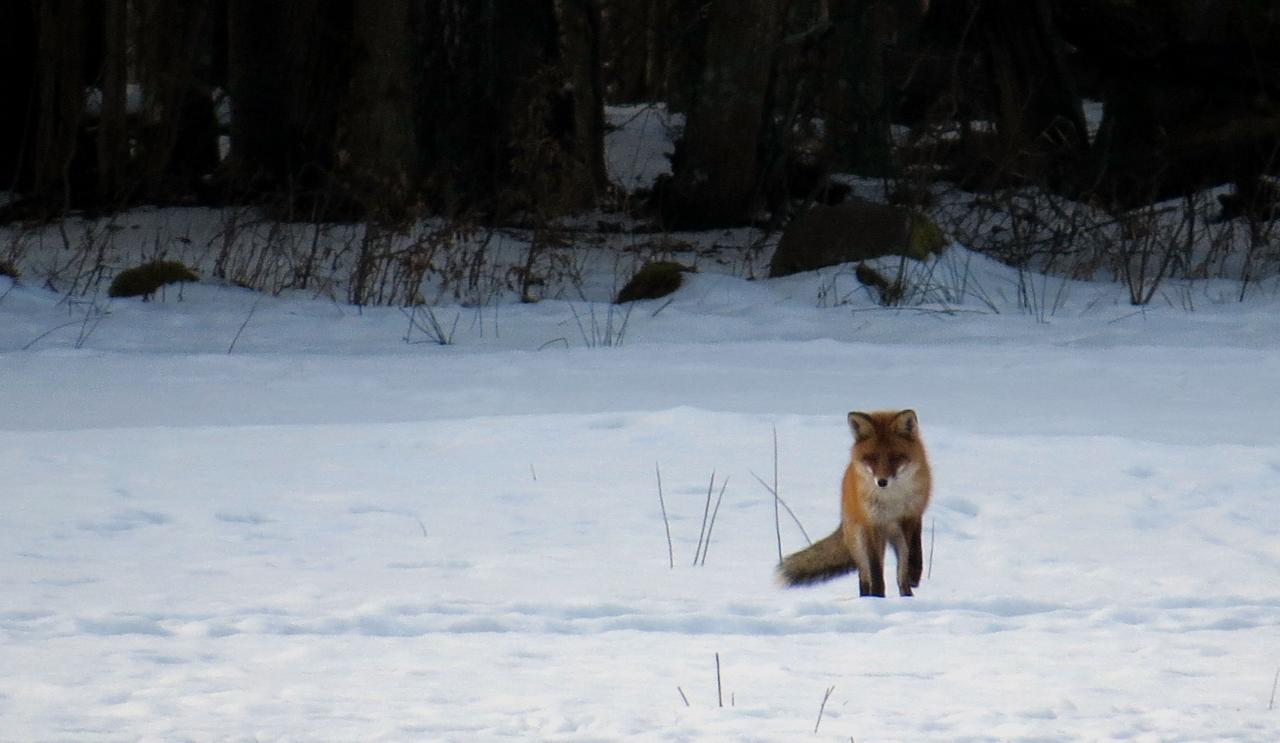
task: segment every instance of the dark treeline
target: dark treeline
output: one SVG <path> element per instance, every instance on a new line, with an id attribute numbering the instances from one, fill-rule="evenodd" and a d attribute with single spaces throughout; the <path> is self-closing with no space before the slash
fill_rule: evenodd
<path id="1" fill-rule="evenodd" d="M 0 188 L 14 192 L 5 218 L 51 217 L 72 210 L 109 212 L 137 204 L 260 204 L 285 219 L 398 220 L 429 214 L 467 214 L 483 219 L 542 217 L 620 203 L 604 175 L 605 103 L 661 102 L 686 117 L 670 177 L 635 204 L 672 227 L 741 224 L 791 198 L 821 198 L 828 173 L 849 172 L 895 179 L 898 199 L 912 199 L 912 184 L 943 179 L 974 190 L 1029 184 L 1111 208 L 1125 208 L 1227 182 L 1247 205 L 1270 196 L 1259 176 L 1280 171 L 1280 9 L 1268 0 L 303 0 L 9 0 L 0 4 Z M 1096 137 L 1086 132 L 1082 99 L 1102 100 L 1105 114 Z M 954 132 L 948 139 L 922 136 L 943 127 Z"/>

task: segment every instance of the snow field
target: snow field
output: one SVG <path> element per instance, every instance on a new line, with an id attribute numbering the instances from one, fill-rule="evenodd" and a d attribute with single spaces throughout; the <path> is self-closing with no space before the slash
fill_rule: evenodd
<path id="1" fill-rule="evenodd" d="M 1272 739 L 1278 728 L 1266 709 L 1280 621 L 1278 507 L 1265 495 L 1280 475 L 1280 447 L 1162 444 L 1112 436 L 994 436 L 921 421 L 939 485 L 931 511 L 932 573 L 915 599 L 856 600 L 853 578 L 810 589 L 780 590 L 771 579 L 776 553 L 771 498 L 750 473 L 772 478 L 771 427 L 778 426 L 781 491 L 815 539 L 836 525 L 836 483 L 848 451 L 843 416 L 730 413 L 685 407 L 641 412 L 488 416 L 409 423 L 198 426 L 7 432 L 0 434 L 0 466 L 8 475 L 11 518 L 2 527 L 7 547 L 0 694 L 5 739 L 578 740 L 794 740 L 811 735 L 824 690 L 834 685 L 817 739 Z M 729 480 L 704 567 L 691 567 L 711 469 Z M 677 566 L 670 570 L 653 471 L 660 462 Z M 714 653 L 720 653 L 725 708 L 716 707 Z M 797 528 L 784 520 L 785 550 L 804 546 Z"/>
<path id="2" fill-rule="evenodd" d="M 1150 306 L 1135 310 L 1119 284 L 1023 275 L 958 246 L 910 272 L 919 307 L 881 309 L 844 268 L 757 282 L 767 256 L 750 230 L 668 236 L 699 269 L 670 302 L 637 303 L 621 340 L 607 303 L 653 236 L 622 233 L 561 255 L 573 269 L 549 281 L 547 301 L 520 306 L 495 283 L 466 305 L 434 308 L 456 330 L 451 347 L 428 344 L 398 309 L 344 307 L 341 283 L 273 297 L 211 282 L 186 286 L 155 303 L 66 295 L 0 280 L 0 741 L 1098 741 L 1280 741 L 1280 710 L 1270 709 L 1280 657 L 1280 420 L 1274 395 L 1280 375 L 1280 283 L 1166 280 Z M 752 473 L 771 481 L 776 427 L 781 493 L 815 540 L 837 525 L 839 477 L 848 455 L 847 410 L 909 407 L 918 410 L 937 488 L 925 525 L 930 574 L 913 599 L 858 600 L 853 576 L 804 590 L 777 587 L 774 502 Z M 5 233 L 31 277 L 60 266 L 90 232 L 108 243 L 107 268 L 122 269 L 159 249 L 208 272 L 224 231 L 235 228 L 250 259 L 276 230 L 246 212 L 146 208 L 97 223 L 69 222 L 67 245 L 55 229 L 17 228 Z M 647 185 L 666 169 L 669 117 L 658 108 L 612 107 L 608 157 L 612 178 L 626 189 Z M 727 485 L 703 566 L 692 567 L 711 471 Z M 676 565 L 671 569 L 654 467 L 660 464 Z M 280 232 L 286 248 L 310 245 L 312 225 Z M 493 252 L 520 261 L 525 244 L 499 235 Z M 801 549 L 805 538 L 783 514 L 783 549 Z M 337 250 L 350 233 L 338 226 L 322 235 Z"/>

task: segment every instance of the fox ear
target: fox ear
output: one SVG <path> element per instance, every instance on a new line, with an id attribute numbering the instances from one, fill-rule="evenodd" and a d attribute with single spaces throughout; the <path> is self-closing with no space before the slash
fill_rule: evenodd
<path id="1" fill-rule="evenodd" d="M 865 413 L 855 411 L 848 413 L 848 421 L 857 441 L 860 441 L 874 436 L 874 424 L 871 418 Z"/>
<path id="2" fill-rule="evenodd" d="M 918 430 L 918 421 L 917 416 L 914 410 L 908 409 L 900 412 L 895 416 L 893 423 L 893 430 L 898 434 L 910 438 L 915 438 Z"/>

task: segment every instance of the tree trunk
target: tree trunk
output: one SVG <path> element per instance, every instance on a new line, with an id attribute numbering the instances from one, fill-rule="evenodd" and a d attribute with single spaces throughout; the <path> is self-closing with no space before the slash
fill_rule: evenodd
<path id="1" fill-rule="evenodd" d="M 506 127 L 511 89 L 502 83 L 495 64 L 498 15 L 494 0 L 475 2 L 467 0 L 432 0 L 422 4 L 420 20 L 415 24 L 419 47 L 425 52 L 418 76 L 422 99 L 434 102 L 430 111 L 424 107 L 418 111 L 419 152 L 429 183 L 428 196 L 434 209 L 451 212 L 492 205 L 501 181 L 509 175 L 500 165 L 507 159 L 510 145 Z"/>
<path id="2" fill-rule="evenodd" d="M 893 28 L 892 8 L 887 0 L 872 0 L 864 3 L 836 3 L 831 7 L 832 39 L 836 56 L 834 89 L 831 95 L 830 141 L 836 164 L 866 175 L 879 176 L 888 174 L 891 164 L 889 117 L 886 99 L 885 51 Z"/>
<path id="3" fill-rule="evenodd" d="M 564 141 L 572 173 L 566 174 L 566 198 L 570 208 L 583 209 L 594 205 L 598 197 L 606 192 L 609 185 L 604 156 L 604 97 L 600 51 L 600 26 L 598 10 L 592 0 L 556 0 L 557 19 L 560 29 L 561 55 L 573 107 L 572 130 Z"/>
<path id="4" fill-rule="evenodd" d="M 38 5 L 38 59 L 44 63 L 38 65 L 36 120 L 34 135 L 32 191 L 37 197 L 69 209 L 83 185 L 75 162 L 84 114 L 84 33 L 82 0 L 44 0 Z"/>
<path id="5" fill-rule="evenodd" d="M 338 119 L 348 82 L 351 8 L 349 0 L 298 0 L 286 3 L 279 0 L 228 0 L 228 77 L 233 108 L 232 125 L 232 172 L 240 187 L 252 192 L 285 192 L 291 205 L 310 209 L 312 217 L 329 208 L 343 210 L 347 205 L 342 195 L 333 193 L 331 179 L 337 158 Z"/>
<path id="6" fill-rule="evenodd" d="M 643 87 L 645 100 L 662 100 L 666 98 L 663 86 L 667 76 L 668 59 L 667 48 L 664 42 L 664 25 L 670 21 L 670 0 L 645 0 L 644 26 L 639 30 L 644 33 L 645 55 L 645 66 L 643 72 Z"/>
<path id="7" fill-rule="evenodd" d="M 187 0 L 181 4 L 165 0 L 133 0 L 139 15 L 139 76 L 143 91 L 142 125 L 139 134 L 140 172 L 145 198 L 162 202 L 191 200 L 202 188 L 202 179 L 218 167 L 217 123 L 214 117 L 209 65 L 205 60 L 212 56 L 212 31 L 217 4 L 211 0 Z"/>
<path id="8" fill-rule="evenodd" d="M 564 172 L 564 155 L 573 151 L 563 145 L 566 132 L 572 133 L 574 108 L 563 96 L 565 81 L 560 52 L 559 32 L 553 0 L 434 0 L 426 5 L 418 27 L 426 57 L 421 66 L 419 99 L 432 101 L 432 111 L 422 111 L 419 125 L 424 172 L 429 174 L 431 206 L 444 211 L 480 211 L 492 216 L 507 210 L 554 212 L 559 195 L 556 181 Z"/>
<path id="9" fill-rule="evenodd" d="M 411 202 L 417 173 L 418 152 L 414 126 L 410 21 L 410 0 L 381 0 L 361 5 L 354 19 L 352 81 L 347 105 L 350 161 L 347 167 L 359 201 L 365 203 L 365 211 L 372 216 L 399 219 Z"/>
<path id="10" fill-rule="evenodd" d="M 761 166 L 758 152 L 765 120 L 771 69 L 780 30 L 780 9 L 774 0 L 719 0 L 712 5 L 704 64 L 696 99 L 688 115 L 684 136 L 680 142 L 671 185 L 663 205 L 664 217 L 670 226 L 687 228 L 738 225 L 749 221 L 760 192 Z"/>
<path id="11" fill-rule="evenodd" d="M 100 204 L 112 207 L 121 203 L 126 196 L 130 162 L 127 119 L 127 81 L 128 3 L 124 0 L 103 0 L 103 52 L 99 87 L 101 91 L 101 104 L 98 126 L 97 198 Z"/>
<path id="12" fill-rule="evenodd" d="M 1104 79 L 1104 119 L 1092 146 L 1097 194 L 1101 201 L 1121 210 L 1190 193 L 1215 185 L 1233 183 L 1246 202 L 1255 192 L 1259 175 L 1280 173 L 1280 49 L 1280 19 L 1268 5 L 1239 1 L 1208 3 L 1183 0 L 1171 6 L 1147 0 L 1131 5 L 1101 0 L 1079 0 L 1063 6 L 1063 29 L 1067 40 L 1098 66 Z"/>
<path id="13" fill-rule="evenodd" d="M 655 11 L 650 32 L 654 41 L 655 54 L 661 58 L 661 66 L 655 65 L 654 73 L 663 75 L 655 81 L 659 99 L 666 101 L 669 110 L 677 112 L 690 112 L 697 94 L 703 69 L 709 24 L 705 12 L 707 4 L 700 0 L 655 0 Z"/>
<path id="14" fill-rule="evenodd" d="M 0 108 L 0 192 L 11 190 L 27 192 L 31 186 L 37 99 L 38 30 L 35 3 L 29 2 L 0 2 L 0 101 L 5 102 Z"/>
<path id="15" fill-rule="evenodd" d="M 235 178 L 242 187 L 253 190 L 276 187 L 286 179 L 289 169 L 291 102 L 289 54 L 283 41 L 287 12 L 280 4 L 262 0 L 228 0 L 228 77 L 233 109 L 231 124 L 231 154 Z"/>
<path id="16" fill-rule="evenodd" d="M 996 125 L 1007 155 L 1046 154 L 1052 162 L 1048 166 L 1050 177 L 1057 170 L 1080 162 L 1089 145 L 1081 104 L 1065 62 L 1063 43 L 1055 27 L 1048 0 L 977 0 L 980 4 L 975 24 L 996 96 Z"/>
<path id="17" fill-rule="evenodd" d="M 652 100 L 647 84 L 649 44 L 648 36 L 649 16 L 654 0 L 601 0 L 599 10 L 602 45 L 604 70 L 603 79 L 611 101 L 618 103 L 631 103 Z"/>

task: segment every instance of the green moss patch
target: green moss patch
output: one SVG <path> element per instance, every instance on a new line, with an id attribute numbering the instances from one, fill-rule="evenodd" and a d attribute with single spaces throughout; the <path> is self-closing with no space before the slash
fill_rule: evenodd
<path id="1" fill-rule="evenodd" d="M 933 254 L 941 252 L 948 245 L 948 241 L 942 229 L 932 220 L 926 216 L 917 213 L 912 216 L 910 225 L 908 241 L 905 253 L 907 257 L 922 260 Z"/>
<path id="2" fill-rule="evenodd" d="M 165 285 L 182 282 L 196 282 L 200 278 L 182 263 L 175 261 L 154 261 L 136 267 L 124 270 L 115 277 L 108 291 L 109 297 L 125 297 L 142 296 L 144 301 Z"/>
<path id="3" fill-rule="evenodd" d="M 683 273 L 692 269 L 676 262 L 666 261 L 655 261 L 644 264 L 639 270 L 627 283 L 617 295 L 615 303 L 619 304 L 644 299 L 655 299 L 672 294 L 682 285 Z"/>

